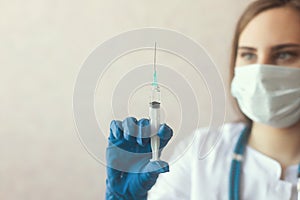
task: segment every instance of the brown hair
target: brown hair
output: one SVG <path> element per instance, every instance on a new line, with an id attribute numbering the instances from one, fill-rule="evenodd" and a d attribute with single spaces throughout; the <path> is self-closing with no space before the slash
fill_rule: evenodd
<path id="1" fill-rule="evenodd" d="M 232 80 L 234 75 L 234 69 L 236 61 L 238 45 L 239 38 L 241 33 L 251 20 L 259 14 L 263 12 L 264 11 L 269 10 L 275 8 L 285 7 L 289 7 L 296 10 L 300 13 L 300 0 L 256 0 L 249 5 L 241 16 L 236 26 L 232 44 L 231 58 L 230 63 L 230 69 L 229 82 L 230 84 Z M 244 117 L 246 121 L 247 122 L 251 124 L 252 122 L 248 117 L 243 114 Z M 237 105 L 237 103 L 235 99 L 234 101 L 234 105 Z M 238 105 L 237 107 L 239 109 Z M 240 110 L 239 111 L 242 113 Z"/>

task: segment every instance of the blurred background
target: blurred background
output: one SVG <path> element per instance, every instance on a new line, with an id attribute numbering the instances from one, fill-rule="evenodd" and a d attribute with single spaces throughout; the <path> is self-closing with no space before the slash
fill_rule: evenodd
<path id="1" fill-rule="evenodd" d="M 180 0 L 151 1 L 147 0 L 131 0 L 125 1 L 109 0 L 87 1 L 29 0 L 25 1 L 7 0 L 0 0 L 0 89 L 1 93 L 0 108 L 0 199 L 7 200 L 63 200 L 68 199 L 79 200 L 86 199 L 91 200 L 104 199 L 105 187 L 105 167 L 90 156 L 81 144 L 77 134 L 73 117 L 72 100 L 74 85 L 82 64 L 88 56 L 98 45 L 116 35 L 129 30 L 146 27 L 154 27 L 171 29 L 179 32 L 193 39 L 203 46 L 217 66 L 223 77 L 227 88 L 228 81 L 230 49 L 234 28 L 239 16 L 251 0 L 213 0 L 209 1 L 201 0 L 184 1 Z M 226 121 L 231 121 L 239 118 L 228 100 Z"/>

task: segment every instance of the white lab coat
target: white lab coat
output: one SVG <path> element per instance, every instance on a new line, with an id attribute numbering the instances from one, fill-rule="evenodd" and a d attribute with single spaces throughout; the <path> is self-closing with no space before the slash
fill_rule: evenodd
<path id="1" fill-rule="evenodd" d="M 155 185 L 148 193 L 148 199 L 153 200 L 206 200 L 228 200 L 229 174 L 233 151 L 241 131 L 246 124 L 241 123 L 228 123 L 223 126 L 220 140 L 209 156 L 203 160 L 199 160 L 198 152 L 201 139 L 207 132 L 203 129 L 195 130 L 195 137 L 190 137 L 181 143 L 182 146 L 189 144 L 191 140 L 195 139 L 193 145 L 189 149 L 177 162 L 170 166 L 170 172 L 160 174 Z M 297 200 L 297 191 L 296 187 L 298 166 L 294 165 L 287 168 L 285 174 L 285 180 L 280 180 L 281 170 L 280 164 L 276 161 L 248 146 L 247 145 L 242 169 L 241 190 L 241 200 Z"/>

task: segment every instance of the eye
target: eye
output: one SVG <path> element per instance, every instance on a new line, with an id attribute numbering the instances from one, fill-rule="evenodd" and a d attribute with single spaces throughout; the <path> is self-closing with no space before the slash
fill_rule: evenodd
<path id="1" fill-rule="evenodd" d="M 249 52 L 243 52 L 245 53 L 241 53 L 240 56 L 241 58 L 247 61 L 253 61 L 256 57 L 257 56 L 253 53 Z"/>
<path id="2" fill-rule="evenodd" d="M 277 58 L 280 59 L 287 59 L 291 58 L 291 54 L 288 52 L 282 52 L 278 54 Z"/>
<path id="3" fill-rule="evenodd" d="M 275 59 L 284 60 L 282 61 L 290 60 L 297 56 L 296 53 L 287 51 L 283 52 L 280 52 L 276 54 L 275 55 Z"/>

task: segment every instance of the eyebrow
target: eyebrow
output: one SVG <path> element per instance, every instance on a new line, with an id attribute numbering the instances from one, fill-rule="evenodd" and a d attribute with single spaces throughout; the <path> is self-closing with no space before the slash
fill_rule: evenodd
<path id="1" fill-rule="evenodd" d="M 241 46 L 237 48 L 240 50 L 245 50 L 256 51 L 256 48 L 244 46 Z"/>
<path id="2" fill-rule="evenodd" d="M 285 48 L 296 47 L 300 48 L 300 44 L 288 43 L 287 44 L 283 44 L 277 45 L 276 46 L 271 48 L 274 52 L 274 50 L 276 51 L 277 49 L 277 51 Z M 257 49 L 253 47 L 241 46 L 237 48 L 240 50 L 246 50 L 253 51 L 257 51 Z"/>
<path id="3" fill-rule="evenodd" d="M 300 44 L 287 43 L 289 44 L 284 44 L 278 45 L 274 47 L 270 48 L 273 50 L 278 50 L 291 47 L 298 47 L 299 49 L 300 45 Z"/>

